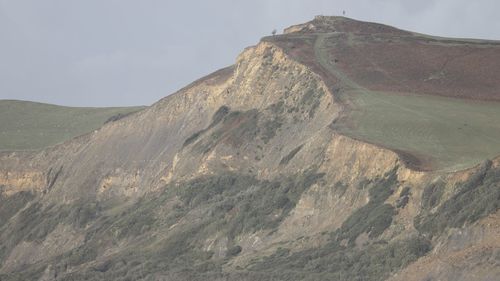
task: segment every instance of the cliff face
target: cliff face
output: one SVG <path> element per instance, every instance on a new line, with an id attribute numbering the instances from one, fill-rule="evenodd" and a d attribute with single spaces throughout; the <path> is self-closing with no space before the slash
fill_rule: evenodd
<path id="1" fill-rule="evenodd" d="M 347 280 L 405 280 L 410 276 L 416 280 L 449 279 L 466 272 L 454 269 L 451 262 L 435 263 L 443 258 L 469 266 L 468 279 L 486 280 L 498 273 L 498 184 L 500 177 L 498 161 L 489 161 L 468 170 L 452 173 L 420 170 L 409 164 L 407 154 L 346 136 L 335 125 L 349 117 L 351 102 L 343 95 L 352 84 L 349 79 L 317 62 L 310 61 L 308 43 L 293 41 L 298 47 L 287 46 L 285 38 L 271 38 L 245 50 L 234 65 L 203 78 L 136 114 L 105 125 L 97 131 L 36 153 L 5 153 L 0 156 L 0 279 L 11 280 L 312 280 L 324 279 Z M 337 30 L 348 33 L 384 33 L 409 34 L 387 27 L 335 18 Z M 331 32 L 330 18 L 318 18 L 313 22 L 290 29 L 288 34 Z"/>

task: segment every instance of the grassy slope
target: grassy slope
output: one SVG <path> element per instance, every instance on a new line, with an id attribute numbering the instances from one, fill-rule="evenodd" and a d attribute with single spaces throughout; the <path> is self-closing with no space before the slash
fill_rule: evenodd
<path id="1" fill-rule="evenodd" d="M 404 151 L 420 158 L 425 161 L 430 160 L 433 169 L 449 171 L 463 169 L 476 165 L 485 159 L 492 158 L 500 154 L 500 102 L 482 102 L 425 95 L 404 95 L 404 93 L 395 94 L 372 91 L 361 86 L 352 80 L 332 63 L 324 43 L 329 34 L 322 34 L 317 37 L 315 45 L 316 58 L 323 67 L 341 79 L 346 90 L 343 95 L 353 102 L 355 109 L 350 113 L 348 123 L 338 124 L 338 128 L 346 135 L 397 150 Z"/>
<path id="2" fill-rule="evenodd" d="M 355 95 L 355 100 L 361 110 L 353 111 L 351 115 L 355 123 L 353 127 L 343 127 L 343 132 L 349 135 L 388 147 L 405 151 L 431 159 L 436 168 L 448 170 L 457 170 L 476 165 L 486 159 L 490 159 L 500 154 L 500 104 L 491 102 L 473 102 L 456 99 L 431 96 L 404 96 L 385 93 L 366 93 L 360 92 Z"/>
<path id="3" fill-rule="evenodd" d="M 29 150 L 42 148 L 59 143 L 72 138 L 92 131 L 102 126 L 105 121 L 112 116 L 137 111 L 144 107 L 89 108 L 68 107 L 23 101 L 7 100 L 0 100 L 0 150 Z"/>

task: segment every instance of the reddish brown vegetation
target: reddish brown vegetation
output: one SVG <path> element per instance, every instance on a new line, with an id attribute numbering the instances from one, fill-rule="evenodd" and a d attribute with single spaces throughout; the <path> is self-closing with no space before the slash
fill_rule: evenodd
<path id="1" fill-rule="evenodd" d="M 339 58 L 339 67 L 352 79 L 361 85 L 372 90 L 438 95 L 441 96 L 483 100 L 500 100 L 500 65 L 498 61 L 500 57 L 500 45 L 478 46 L 472 43 L 452 44 L 445 42 L 431 42 L 407 40 L 403 38 L 393 40 L 385 38 L 381 41 L 368 41 L 360 40 L 349 46 L 343 43 L 335 44 L 329 52 Z"/>
<path id="2" fill-rule="evenodd" d="M 320 65 L 315 55 L 314 44 L 318 33 L 328 33 L 332 35 L 326 46 L 335 65 L 355 82 L 368 89 L 384 91 L 435 95 L 471 99 L 500 101 L 500 42 L 451 39 L 438 39 L 415 34 L 384 25 L 357 21 L 343 18 L 327 17 L 320 17 L 302 26 L 300 31 L 284 35 L 265 38 L 284 49 L 292 58 L 308 66 L 323 78 L 328 85 L 335 91 L 336 77 Z"/>

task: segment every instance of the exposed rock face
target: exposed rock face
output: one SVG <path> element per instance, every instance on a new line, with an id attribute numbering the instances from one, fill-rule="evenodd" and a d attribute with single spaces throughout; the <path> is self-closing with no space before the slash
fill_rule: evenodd
<path id="1" fill-rule="evenodd" d="M 332 124 L 345 115 L 346 103 L 339 95 L 342 78 L 303 60 L 302 51 L 290 51 L 282 45 L 266 40 L 242 52 L 235 65 L 212 74 L 161 100 L 146 110 L 105 125 L 101 129 L 58 146 L 31 154 L 7 153 L 0 155 L 0 261 L 0 280 L 260 280 L 409 280 L 452 279 L 462 274 L 469 280 L 489 280 L 498 270 L 498 185 L 500 174 L 497 160 L 457 173 L 414 170 L 396 152 L 341 135 Z M 400 32 L 393 28 L 341 20 L 337 28 L 347 32 Z M 289 29 L 287 33 L 320 32 L 340 19 L 319 18 L 310 23 Z M 452 267 L 454 262 L 467 265 L 468 271 Z"/>

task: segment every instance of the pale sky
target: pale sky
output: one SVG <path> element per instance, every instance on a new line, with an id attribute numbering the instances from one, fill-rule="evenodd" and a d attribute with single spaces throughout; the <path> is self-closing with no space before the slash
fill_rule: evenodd
<path id="1" fill-rule="evenodd" d="M 233 64 L 237 56 L 245 47 L 256 44 L 261 37 L 269 35 L 274 28 L 281 30 L 288 26 L 309 21 L 316 15 L 340 15 L 344 9 L 348 17 L 387 24 L 400 28 L 440 36 L 478 38 L 500 40 L 500 0 L 407 0 L 266 0 L 157 1 L 142 0 L 0 0 L 0 99 L 20 99 L 74 106 L 104 106 L 149 105 L 195 80 L 220 68 Z"/>

